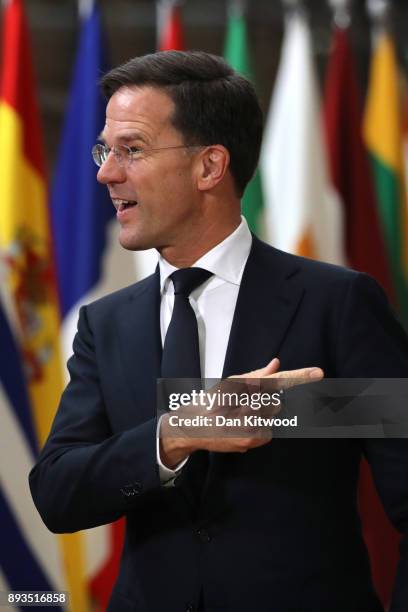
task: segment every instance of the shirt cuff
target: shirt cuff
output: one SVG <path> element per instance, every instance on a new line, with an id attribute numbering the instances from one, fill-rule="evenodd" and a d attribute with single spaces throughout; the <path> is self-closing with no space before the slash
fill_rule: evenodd
<path id="1" fill-rule="evenodd" d="M 187 457 L 177 464 L 173 470 L 167 467 L 162 463 L 160 455 L 160 431 L 161 421 L 164 415 L 162 415 L 158 420 L 156 434 L 156 456 L 159 473 L 160 481 L 163 486 L 174 486 L 174 481 L 184 466 L 188 462 L 189 457 Z"/>

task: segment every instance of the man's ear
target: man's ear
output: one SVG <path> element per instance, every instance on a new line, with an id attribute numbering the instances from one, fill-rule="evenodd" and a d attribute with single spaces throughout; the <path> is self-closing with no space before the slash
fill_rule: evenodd
<path id="1" fill-rule="evenodd" d="M 205 191 L 213 188 L 222 181 L 229 167 L 230 161 L 230 156 L 228 151 L 223 145 L 212 145 L 205 148 L 200 154 L 198 160 L 198 171 L 197 186 L 200 191 Z"/>

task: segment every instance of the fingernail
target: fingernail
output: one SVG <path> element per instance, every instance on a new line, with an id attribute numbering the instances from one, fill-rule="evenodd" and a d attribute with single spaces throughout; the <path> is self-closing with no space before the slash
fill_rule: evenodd
<path id="1" fill-rule="evenodd" d="M 321 369 L 317 368 L 313 368 L 309 373 L 309 377 L 313 379 L 322 378 L 322 373 Z"/>

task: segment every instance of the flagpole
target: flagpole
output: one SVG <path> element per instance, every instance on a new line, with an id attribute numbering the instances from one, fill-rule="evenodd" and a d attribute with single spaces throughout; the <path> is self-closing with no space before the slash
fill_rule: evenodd
<path id="1" fill-rule="evenodd" d="M 292 12 L 302 11 L 305 9 L 303 0 L 282 0 L 283 8 L 284 6 L 285 11 Z"/>
<path id="2" fill-rule="evenodd" d="M 168 8 L 168 0 L 157 0 L 156 5 L 156 21 L 157 25 L 156 32 L 156 49 L 159 49 L 160 42 L 163 29 L 165 21 L 165 14 Z"/>
<path id="3" fill-rule="evenodd" d="M 306 7 L 304 1 L 305 0 L 282 0 L 282 3 L 284 11 L 284 16 L 285 22 L 293 16 L 298 16 L 304 19 L 307 15 Z"/>
<path id="4" fill-rule="evenodd" d="M 367 0 L 367 9 L 369 16 L 373 19 L 378 20 L 382 20 L 388 13 L 390 8 L 390 4 L 389 0 Z"/>
<path id="5" fill-rule="evenodd" d="M 91 15 L 95 0 L 78 0 L 78 13 L 79 17 L 81 20 L 85 20 Z"/>
<path id="6" fill-rule="evenodd" d="M 228 13 L 233 16 L 236 15 L 244 15 L 246 12 L 248 4 L 248 0 L 231 0 L 228 4 Z"/>
<path id="7" fill-rule="evenodd" d="M 391 3 L 387 0 L 367 0 L 366 5 L 368 14 L 371 19 L 373 27 L 372 30 L 372 42 L 374 47 L 380 35 L 386 30 L 388 30 L 391 10 Z"/>
<path id="8" fill-rule="evenodd" d="M 165 24 L 167 20 L 167 16 L 169 12 L 173 7 L 184 5 L 186 0 L 157 0 L 156 5 L 157 32 L 156 41 L 156 47 L 159 48 L 163 30 Z"/>
<path id="9" fill-rule="evenodd" d="M 329 0 L 328 2 L 333 11 L 333 20 L 335 25 L 341 29 L 347 29 L 349 26 L 351 21 L 350 6 L 350 0 Z"/>

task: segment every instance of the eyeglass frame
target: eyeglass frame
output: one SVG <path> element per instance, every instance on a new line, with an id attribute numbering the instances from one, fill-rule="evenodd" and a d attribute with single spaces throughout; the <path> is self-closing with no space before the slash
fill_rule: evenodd
<path id="1" fill-rule="evenodd" d="M 183 148 L 187 149 L 192 148 L 199 148 L 207 145 L 174 145 L 163 147 L 152 148 L 132 147 L 124 144 L 120 144 L 109 148 L 105 143 L 96 143 L 91 150 L 93 160 L 98 168 L 102 167 L 106 162 L 109 155 L 112 151 L 116 161 L 120 167 L 125 167 L 125 164 L 121 160 L 122 157 L 119 153 L 119 160 L 118 157 L 118 149 L 125 149 L 127 152 L 127 157 L 128 161 L 127 168 L 134 160 L 134 155 L 140 152 L 140 160 L 144 155 L 146 153 L 155 152 L 165 150 L 179 149 Z M 106 152 L 106 158 L 100 165 L 97 161 L 97 150 L 101 148 Z"/>

